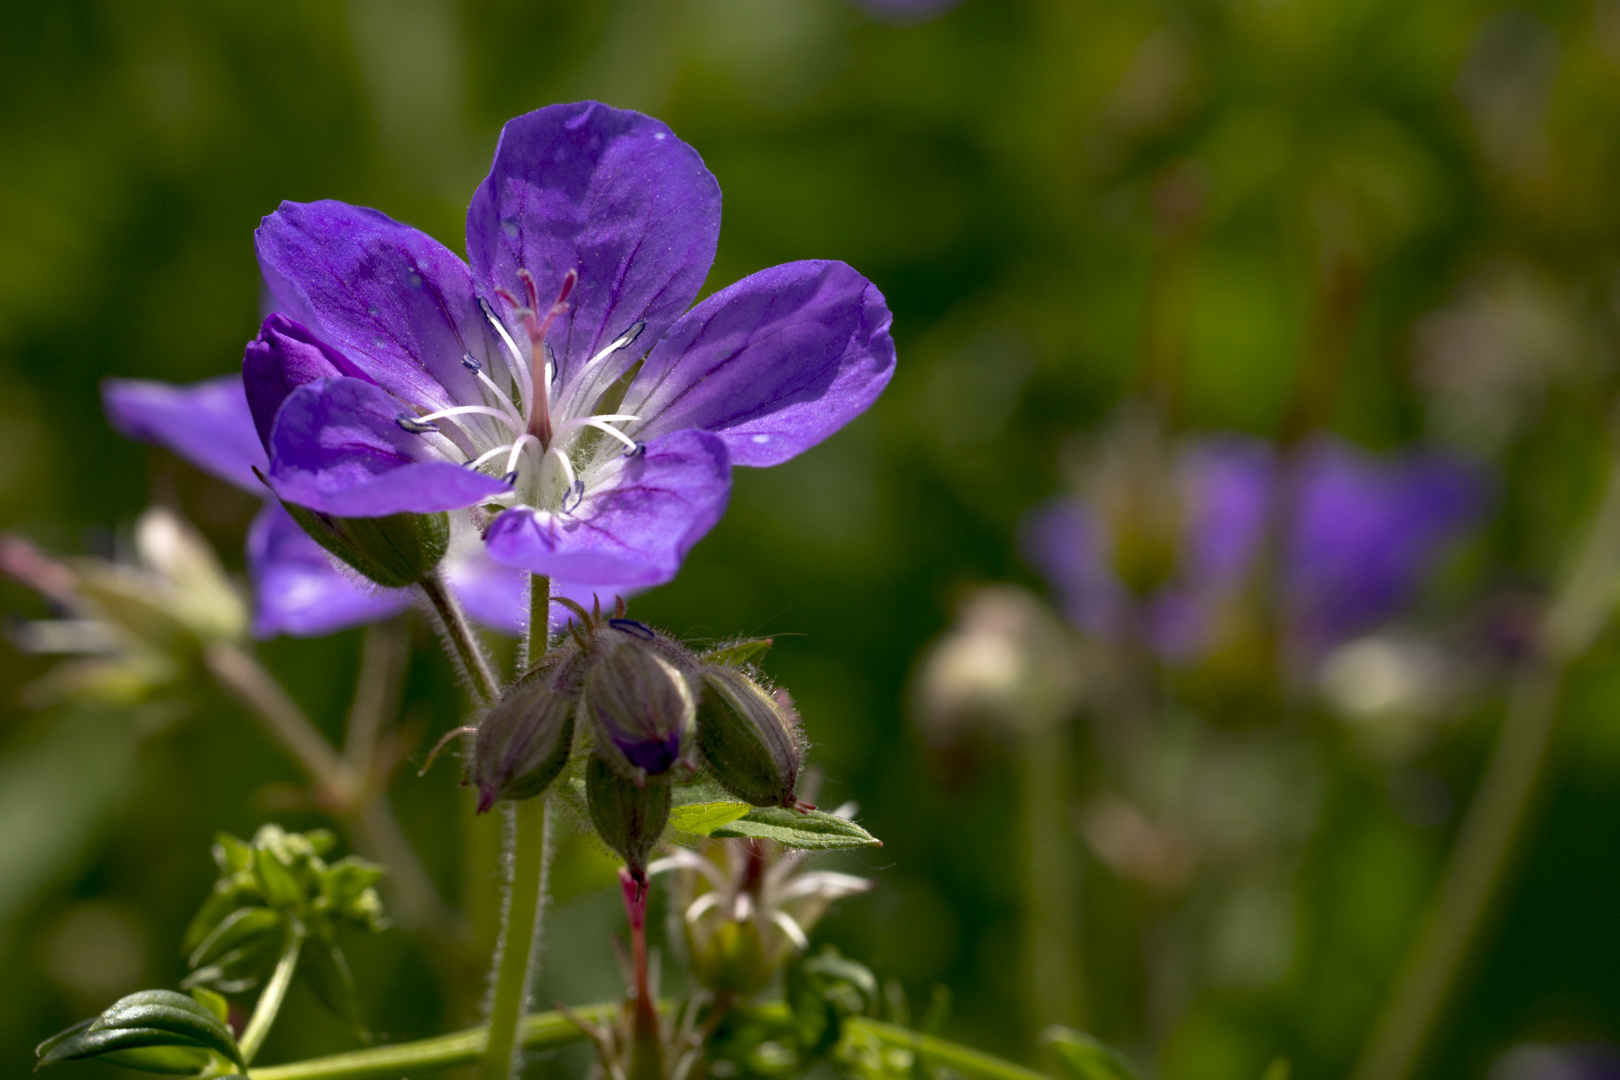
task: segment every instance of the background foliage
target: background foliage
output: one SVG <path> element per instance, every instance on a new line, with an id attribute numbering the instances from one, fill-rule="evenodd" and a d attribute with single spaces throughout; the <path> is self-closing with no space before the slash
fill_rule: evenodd
<path id="1" fill-rule="evenodd" d="M 1620 2 L 1578 0 L 1518 8 L 1466 0 L 974 0 L 934 21 L 896 27 L 836 0 L 360 0 L 305 2 L 10 0 L 0 18 L 0 521 L 59 551 L 109 552 L 127 544 L 126 524 L 153 497 L 180 505 L 236 567 L 255 502 L 163 455 L 119 440 L 101 419 L 97 382 L 108 374 L 187 381 L 233 369 L 259 318 L 251 229 L 282 199 L 337 198 L 382 209 L 460 248 L 463 212 L 505 118 L 546 103 L 590 97 L 656 114 L 701 152 L 726 193 L 717 284 L 790 258 L 841 257 L 889 296 L 901 361 L 892 388 L 869 415 L 802 460 L 738 477 L 731 511 L 675 582 L 636 601 L 638 617 L 696 636 L 780 634 L 770 668 L 798 699 L 828 781 L 822 803 L 854 799 L 885 849 L 850 864 L 884 886 L 841 907 L 821 933 L 925 1002 L 936 984 L 950 989 L 950 1035 L 1020 1059 L 1036 1054 L 1018 982 L 1014 764 L 992 739 L 954 755 L 929 752 L 910 717 L 908 686 L 920 650 L 945 627 L 964 586 L 1006 579 L 1040 587 L 1017 553 L 1020 514 L 1065 486 L 1063 455 L 1131 398 L 1157 387 L 1179 429 L 1283 435 L 1300 417 L 1375 449 L 1427 438 L 1465 449 L 1498 469 L 1495 518 L 1421 600 L 1431 621 L 1522 619 L 1565 565 L 1575 529 L 1590 513 L 1609 451 L 1620 212 Z M 1156 1057 L 1165 1078 L 1255 1077 L 1280 1052 L 1305 1076 L 1339 1076 L 1350 1066 L 1447 848 L 1500 710 L 1488 689 L 1413 754 L 1381 758 L 1324 710 L 1247 704 L 1219 722 L 1236 731 L 1310 730 L 1309 834 L 1256 905 L 1192 921 L 1186 984 L 1155 1004 L 1135 944 L 1154 927 L 1156 899 L 1087 854 L 1082 867 L 1090 1031 Z M 293 774 L 231 702 L 199 693 L 180 715 L 26 709 L 23 691 L 47 666 L 7 648 L 0 660 L 0 1061 L 20 1073 L 36 1040 L 138 986 L 175 984 L 184 968 L 172 945 L 214 875 L 204 853 L 215 829 L 247 836 L 268 815 L 295 829 L 322 823 L 288 801 Z M 1611 902 L 1620 879 L 1620 685 L 1611 641 L 1578 667 L 1560 723 L 1553 780 L 1514 887 L 1443 1033 L 1432 1076 L 1478 1076 L 1516 1041 L 1620 1039 L 1620 944 Z M 582 848 L 564 859 L 550 992 L 573 1002 L 617 992 L 606 936 L 616 917 L 599 860 Z M 373 1029 L 401 1038 L 446 1027 L 422 957 L 399 935 L 361 943 L 353 956 Z M 338 731 L 359 649 L 358 632 L 319 642 L 275 640 L 263 652 L 312 716 Z M 445 768 L 395 788 L 396 811 L 447 889 L 454 883 L 467 801 Z M 455 723 L 458 705 L 442 659 L 418 630 L 404 719 L 430 741 Z M 348 1046 L 343 1028 L 296 995 L 267 1059 Z M 0 608 L 35 616 L 41 601 L 3 582 Z M 1319 394 L 1307 382 L 1327 354 L 1343 373 Z M 1072 748 L 1079 788 L 1092 767 L 1082 736 Z"/>

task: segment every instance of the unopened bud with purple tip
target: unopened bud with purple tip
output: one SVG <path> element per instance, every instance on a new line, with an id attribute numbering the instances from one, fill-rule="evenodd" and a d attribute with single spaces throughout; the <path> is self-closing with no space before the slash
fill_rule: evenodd
<path id="1" fill-rule="evenodd" d="M 648 859 L 668 823 L 672 804 L 672 785 L 665 783 L 637 783 L 599 754 L 593 754 L 586 766 L 586 792 L 591 822 L 601 839 L 624 859 L 631 878 L 638 882 L 645 882 Z"/>
<path id="2" fill-rule="evenodd" d="M 803 763 L 803 744 L 797 716 L 784 692 L 772 695 L 737 667 L 710 665 L 701 671 L 702 697 L 697 716 L 697 741 L 704 758 L 716 780 L 732 794 L 756 806 L 799 807 L 795 786 Z"/>
<path id="3" fill-rule="evenodd" d="M 478 726 L 470 778 L 479 790 L 478 813 L 486 812 L 497 800 L 522 800 L 541 795 L 565 768 L 573 740 L 574 716 L 571 700 L 554 690 L 542 669 L 512 686 Z"/>
<path id="4" fill-rule="evenodd" d="M 593 662 L 585 677 L 582 709 L 591 722 L 597 753 L 636 786 L 645 785 L 649 778 L 664 775 L 689 756 L 695 722 L 696 698 L 686 676 L 654 646 L 630 635 L 612 643 Z"/>

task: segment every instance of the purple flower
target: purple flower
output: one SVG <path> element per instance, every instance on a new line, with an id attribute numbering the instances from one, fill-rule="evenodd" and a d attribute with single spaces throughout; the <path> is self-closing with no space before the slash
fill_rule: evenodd
<path id="1" fill-rule="evenodd" d="M 1399 460 L 1380 460 L 1335 439 L 1320 437 L 1283 462 L 1267 443 L 1220 436 L 1187 442 L 1180 450 L 1177 475 L 1185 525 L 1172 578 L 1146 596 L 1135 598 L 1114 573 L 1109 525 L 1092 505 L 1077 499 L 1060 499 L 1035 512 L 1025 526 L 1025 547 L 1030 562 L 1052 582 L 1071 621 L 1092 633 L 1113 640 L 1136 637 L 1167 661 L 1194 661 L 1217 645 L 1223 614 L 1255 588 L 1270 537 L 1276 537 L 1275 613 L 1288 654 L 1306 660 L 1393 617 L 1409 599 L 1443 547 L 1480 519 L 1487 505 L 1487 485 L 1475 467 L 1435 453 L 1416 453 Z"/>
<path id="2" fill-rule="evenodd" d="M 490 174 L 476 192 L 468 213 L 466 263 L 430 237 L 372 211 L 338 203 L 284 204 L 256 233 L 261 268 L 282 314 L 268 320 L 243 367 L 248 400 L 269 449 L 268 483 L 283 500 L 338 517 L 473 509 L 494 560 L 558 580 L 632 589 L 670 580 L 690 547 L 720 519 L 729 493 L 731 465 L 774 465 L 821 441 L 871 404 L 894 371 L 889 311 L 875 286 L 841 262 L 807 261 L 768 268 L 722 290 L 688 311 L 714 259 L 719 223 L 720 189 L 694 150 L 648 116 L 587 103 L 543 108 L 506 124 Z"/>
<path id="3" fill-rule="evenodd" d="M 579 598 L 659 584 L 673 577 L 685 553 L 718 521 L 729 495 L 730 465 L 772 466 L 823 440 L 873 402 L 894 371 L 889 311 L 875 287 L 843 263 L 806 261 L 757 272 L 687 310 L 708 272 L 718 237 L 720 192 L 696 152 L 648 116 L 585 103 L 544 108 L 505 125 L 493 166 L 469 208 L 466 264 L 435 240 L 376 212 L 335 202 L 283 205 L 256 233 L 261 268 L 277 308 L 246 351 L 242 374 L 183 388 L 110 379 L 106 395 L 109 415 L 124 434 L 162 443 L 217 476 L 262 493 L 255 467 L 280 499 L 340 518 L 455 511 L 447 575 L 474 616 L 514 632 L 523 623 L 524 572 L 550 575 L 558 592 Z M 406 596 L 357 586 L 274 504 L 256 522 L 249 541 L 263 632 L 321 633 L 398 610 Z"/>
<path id="4" fill-rule="evenodd" d="M 240 377 L 228 374 L 185 387 L 139 380 L 107 379 L 103 387 L 105 409 L 114 427 L 128 437 L 165 446 L 196 466 L 267 501 L 248 531 L 247 560 L 256 598 L 253 632 L 261 639 L 278 635 L 320 636 L 390 616 L 407 608 L 413 600 L 407 591 L 381 589 L 340 566 L 295 523 L 253 472 L 268 469 L 268 456 L 259 441 Z M 469 526 L 454 536 L 446 567 L 447 577 L 467 608 L 481 622 L 509 633 L 518 633 L 525 618 L 522 574 L 491 562 Z"/>

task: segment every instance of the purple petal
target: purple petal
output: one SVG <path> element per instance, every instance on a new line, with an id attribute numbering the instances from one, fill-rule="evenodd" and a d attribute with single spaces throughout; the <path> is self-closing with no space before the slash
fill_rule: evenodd
<path id="1" fill-rule="evenodd" d="M 232 374 L 185 386 L 150 381 L 112 378 L 102 381 L 104 409 L 113 427 L 126 437 L 163 446 L 197 467 L 250 492 L 264 495 L 264 488 L 252 470 L 268 468 L 266 454 L 255 432 L 241 377 Z"/>
<path id="2" fill-rule="evenodd" d="M 1022 524 L 1022 547 L 1027 562 L 1043 576 L 1056 591 L 1065 614 L 1073 624 L 1107 640 L 1118 637 L 1128 612 L 1129 594 L 1106 564 L 1102 536 L 1090 508 L 1071 498 L 1055 499 L 1029 513 Z"/>
<path id="3" fill-rule="evenodd" d="M 388 590 L 366 583 L 347 573 L 297 525 L 279 503 L 268 503 L 252 523 L 247 544 L 249 571 L 257 593 L 253 632 L 261 639 L 283 634 L 299 637 L 317 637 L 385 618 L 404 610 L 412 602 L 409 590 Z"/>
<path id="4" fill-rule="evenodd" d="M 499 562 L 567 581 L 595 582 L 607 586 L 649 586 L 673 579 L 685 554 L 722 516 L 730 490 L 729 465 L 723 441 L 703 431 L 675 432 L 647 443 L 642 455 L 619 459 L 586 492 L 579 506 L 569 513 L 548 513 L 525 508 L 510 509 L 497 517 L 485 535 L 491 556 Z"/>
<path id="5" fill-rule="evenodd" d="M 462 364 L 466 353 L 486 365 L 499 345 L 480 312 L 470 271 L 454 253 L 426 234 L 397 222 L 376 211 L 333 201 L 306 204 L 286 202 L 263 221 L 255 236 L 260 267 L 281 311 L 306 326 L 382 386 L 407 401 L 436 408 L 483 399 L 475 374 Z"/>
<path id="6" fill-rule="evenodd" d="M 1421 453 L 1400 461 L 1381 461 L 1338 441 L 1323 440 L 1308 448 L 1296 465 L 1292 480 L 1294 505 L 1283 573 L 1289 621 L 1308 649 L 1325 648 L 1391 617 L 1406 603 L 1443 547 L 1481 518 L 1488 504 L 1488 484 L 1478 468 L 1453 458 Z"/>
<path id="7" fill-rule="evenodd" d="M 324 513 L 346 517 L 375 517 L 404 512 L 429 513 L 468 507 L 511 490 L 503 482 L 442 458 L 425 436 L 404 430 L 398 420 L 409 415 L 395 398 L 373 384 L 351 378 L 328 378 L 305 384 L 293 391 L 282 405 L 272 430 L 270 484 L 285 501 Z"/>
<path id="8" fill-rule="evenodd" d="M 1182 457 L 1190 521 L 1182 562 L 1181 579 L 1194 591 L 1238 585 L 1250 572 L 1263 544 L 1272 509 L 1277 467 L 1271 447 L 1263 441 L 1236 437 L 1217 437 L 1192 442 Z"/>
<path id="9" fill-rule="evenodd" d="M 524 571 L 495 562 L 489 555 L 485 545 L 470 524 L 464 530 L 457 528 L 443 564 L 443 571 L 451 587 L 469 614 L 480 623 L 508 635 L 516 636 L 525 632 L 529 618 L 529 575 Z"/>
<path id="10" fill-rule="evenodd" d="M 693 427 L 713 431 L 725 441 L 734 465 L 774 466 L 823 440 L 869 406 L 888 383 L 895 366 L 895 349 L 888 330 L 891 318 L 882 296 L 870 282 L 842 262 L 806 261 L 777 266 L 755 274 L 711 296 L 678 321 L 653 350 L 627 392 L 621 411 L 641 416 L 646 436 Z"/>
<path id="11" fill-rule="evenodd" d="M 242 379 L 254 423 L 262 443 L 268 447 L 271 428 L 277 411 L 288 395 L 299 386 L 319 378 L 345 376 L 371 381 L 363 371 L 332 347 L 317 339 L 311 331 L 281 313 L 273 313 L 264 321 L 259 334 L 247 347 L 244 358 Z"/>
<path id="12" fill-rule="evenodd" d="M 535 279 L 542 308 L 551 303 L 569 270 L 579 272 L 568 310 L 547 337 L 558 358 L 557 384 L 565 397 L 589 360 L 643 319 L 642 349 L 658 340 L 694 299 L 713 261 L 719 232 L 721 191 L 695 150 L 675 137 L 664 124 L 641 114 L 588 102 L 546 107 L 509 121 L 503 129 L 490 173 L 477 190 L 467 213 L 468 259 L 481 280 L 523 299 L 526 294 L 517 272 L 526 268 Z M 613 366 L 612 379 L 640 354 L 626 351 Z"/>

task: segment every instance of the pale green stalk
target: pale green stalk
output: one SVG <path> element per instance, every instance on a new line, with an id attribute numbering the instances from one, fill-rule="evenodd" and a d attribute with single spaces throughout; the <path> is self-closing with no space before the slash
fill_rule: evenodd
<path id="1" fill-rule="evenodd" d="M 1543 775 L 1564 677 L 1570 663 L 1586 652 L 1606 624 L 1620 590 L 1620 467 L 1613 466 L 1600 511 L 1571 575 L 1544 618 L 1537 637 L 1535 658 L 1517 676 L 1498 737 L 1437 889 L 1355 1071 L 1353 1080 L 1408 1080 L 1422 1062 L 1439 1021 L 1474 950 L 1511 869 L 1515 850 L 1526 829 Z"/>
<path id="2" fill-rule="evenodd" d="M 1072 849 L 1072 830 L 1065 816 L 1067 761 L 1061 724 L 1056 720 L 1030 725 L 1023 738 L 1020 784 L 1023 807 L 1023 970 L 1025 974 L 1026 1013 L 1037 1031 L 1055 1023 L 1081 1028 L 1084 1015 L 1084 982 L 1080 947 L 1078 853 Z"/>
<path id="3" fill-rule="evenodd" d="M 303 928 L 294 921 L 287 926 L 284 947 L 275 969 L 256 1002 L 254 1010 L 238 1042 L 243 1061 L 250 1064 L 269 1032 L 290 987 L 305 937 Z"/>
<path id="4" fill-rule="evenodd" d="M 518 1023 L 537 974 L 543 930 L 545 877 L 549 841 L 545 794 L 541 796 L 508 804 L 509 821 L 507 853 L 511 870 L 507 900 L 503 912 L 501 941 L 495 972 L 496 978 L 487 1043 L 480 1062 L 479 1080 L 506 1080 L 518 1070 Z M 532 577 L 530 623 L 520 661 L 523 666 L 531 666 L 542 658 L 547 650 L 550 589 L 548 578 Z"/>

